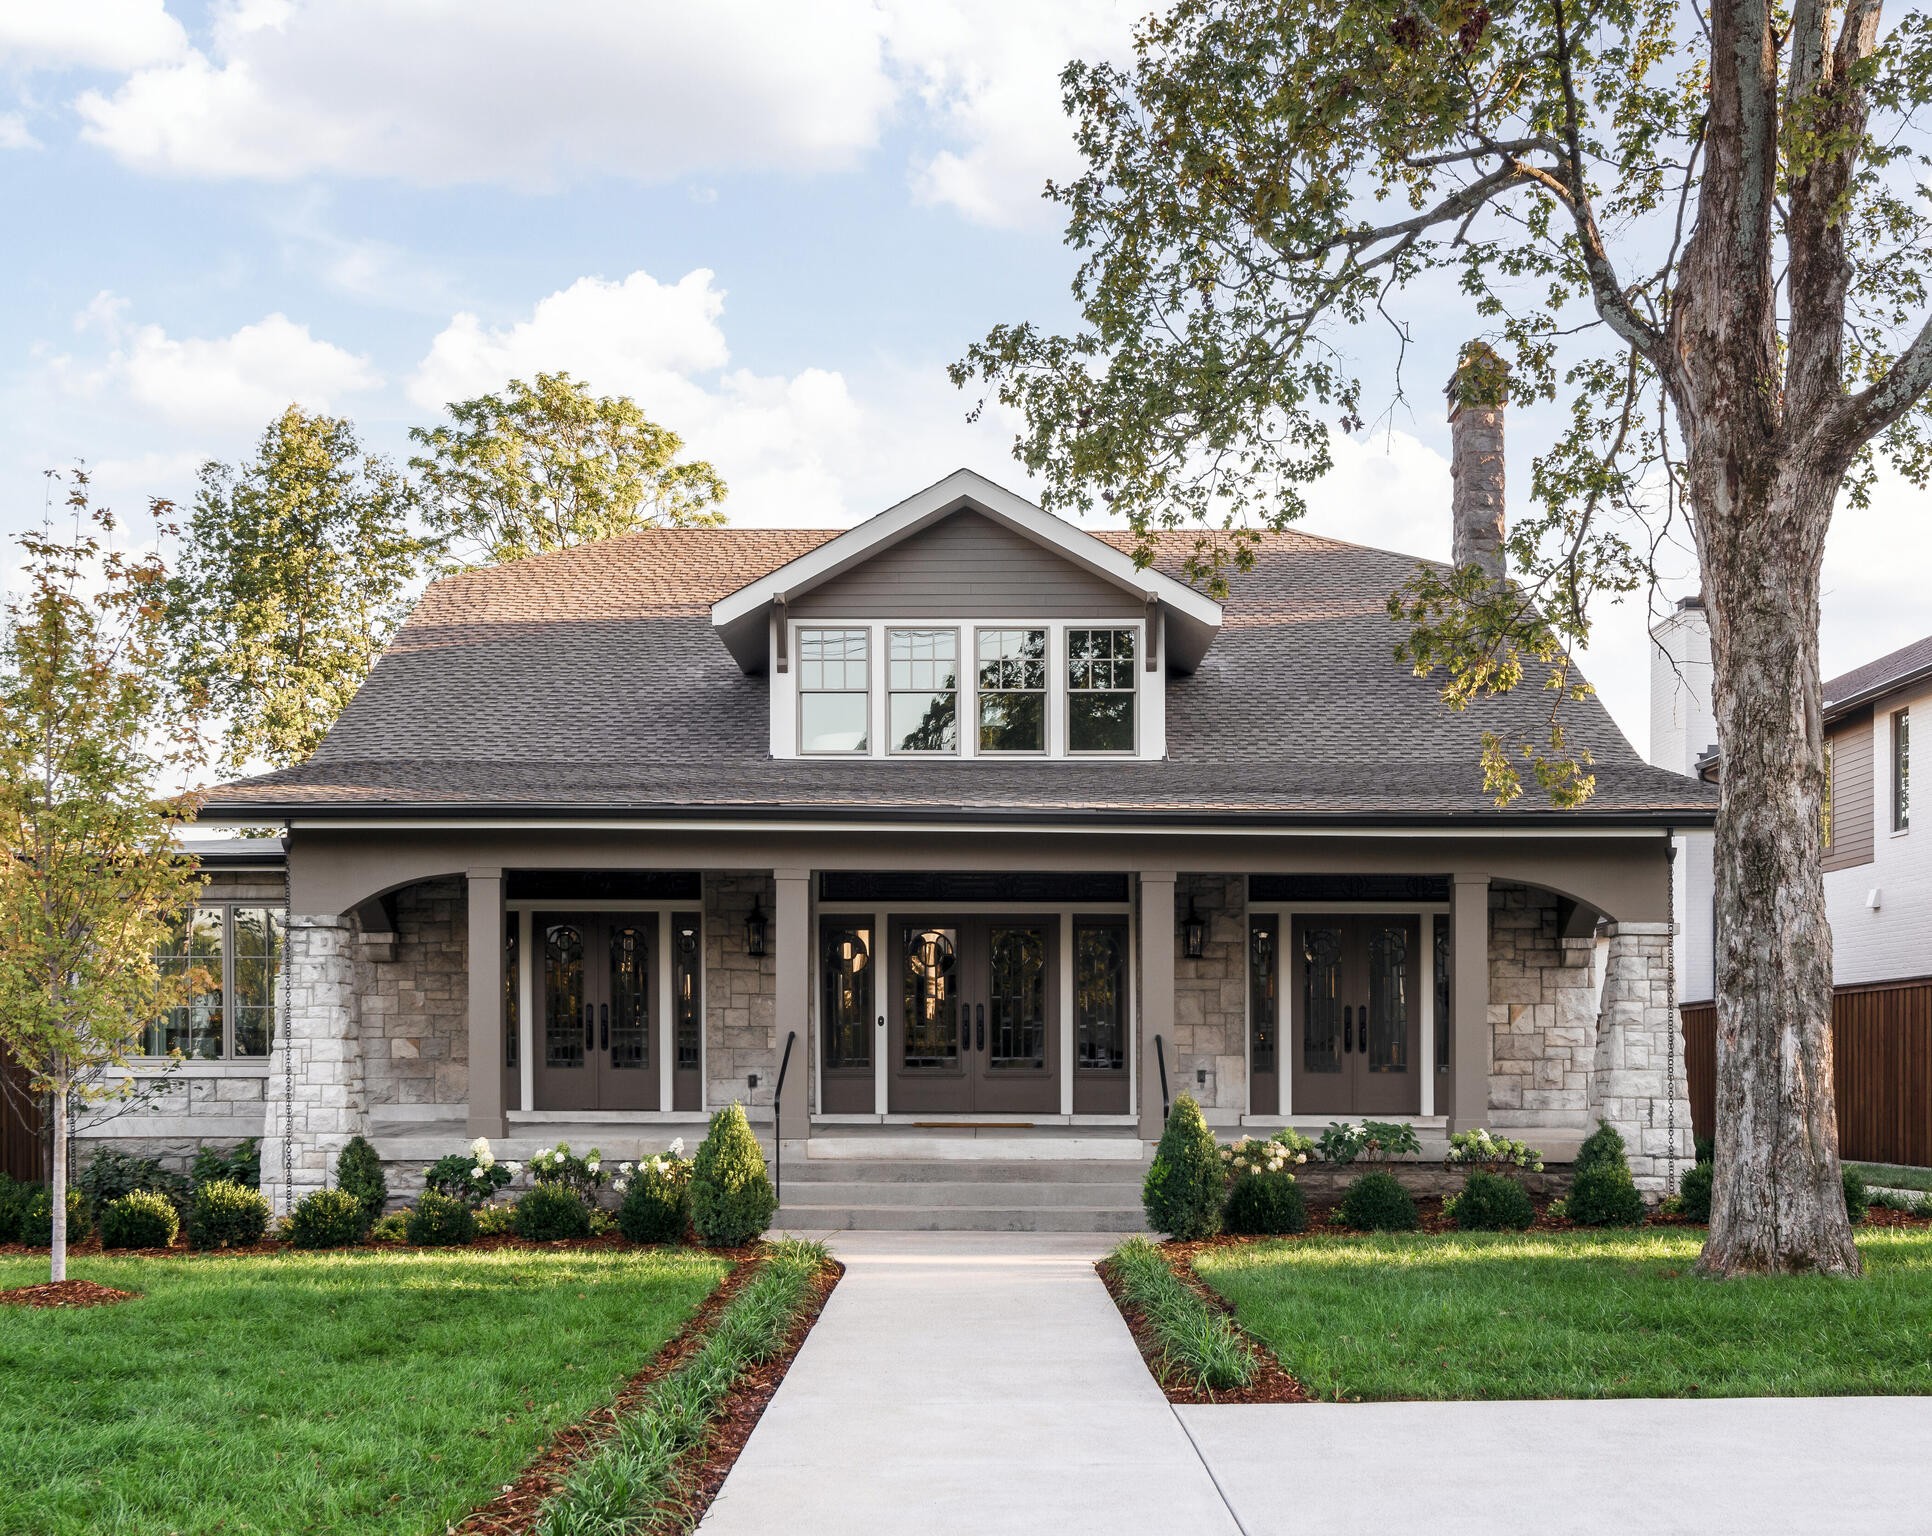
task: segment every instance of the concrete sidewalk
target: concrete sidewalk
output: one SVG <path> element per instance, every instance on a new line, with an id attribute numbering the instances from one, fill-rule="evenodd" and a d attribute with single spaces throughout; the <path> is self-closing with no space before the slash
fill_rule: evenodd
<path id="1" fill-rule="evenodd" d="M 1932 1496 L 1919 1472 L 1932 1464 L 1932 1399 L 1778 1399 L 1169 1407 L 1090 1265 L 1115 1239 L 1054 1234 L 846 1232 L 832 1244 L 849 1268 L 700 1528 L 701 1536 L 850 1536 L 1008 1532 L 1289 1536 L 1428 1528 L 1436 1536 L 1560 1536 L 1564 1533 L 1932 1533 Z"/>
<path id="2" fill-rule="evenodd" d="M 1117 1240 L 1103 1235 L 855 1232 L 837 1234 L 833 1250 L 849 1267 L 699 1529 L 706 1536 L 851 1536 L 1045 1531 L 1055 1536 L 1116 1536 L 1151 1530 L 1232 1536 L 1237 1528 L 1182 1427 L 1154 1383 L 1092 1265 Z"/>

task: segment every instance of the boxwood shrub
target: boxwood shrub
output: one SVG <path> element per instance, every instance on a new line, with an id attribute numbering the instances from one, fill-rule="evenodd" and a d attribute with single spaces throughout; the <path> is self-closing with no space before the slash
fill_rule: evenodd
<path id="1" fill-rule="evenodd" d="M 179 1229 L 179 1216 L 172 1200 L 154 1190 L 138 1189 L 109 1202 L 101 1209 L 98 1224 L 102 1247 L 113 1249 L 167 1248 L 173 1245 Z"/>
<path id="2" fill-rule="evenodd" d="M 31 1196 L 34 1186 L 16 1180 L 10 1175 L 0 1172 L 0 1243 L 18 1241 L 22 1214 L 25 1203 Z"/>
<path id="3" fill-rule="evenodd" d="M 1222 1226 L 1226 1232 L 1255 1235 L 1274 1235 L 1298 1233 L 1307 1230 L 1308 1220 L 1305 1196 L 1295 1177 L 1284 1169 L 1242 1174 L 1234 1179 L 1222 1215 Z"/>
<path id="4" fill-rule="evenodd" d="M 690 1225 L 688 1165 L 672 1161 L 648 1160 L 639 1164 L 630 1179 L 616 1213 L 617 1228 L 628 1241 L 641 1244 L 681 1243 Z"/>
<path id="5" fill-rule="evenodd" d="M 1345 1192 L 1338 1209 L 1345 1225 L 1360 1231 L 1410 1231 L 1418 1227 L 1418 1212 L 1413 1198 L 1393 1175 L 1383 1170 L 1372 1170 L 1355 1179 Z"/>
<path id="6" fill-rule="evenodd" d="M 338 1189 L 355 1197 L 361 1207 L 363 1233 L 383 1214 L 389 1194 L 380 1156 L 366 1139 L 358 1134 L 350 1139 L 339 1153 L 336 1165 L 336 1181 Z"/>
<path id="7" fill-rule="evenodd" d="M 1636 1226 L 1645 1220 L 1645 1205 L 1627 1166 L 1619 1163 L 1597 1163 L 1576 1175 L 1566 1201 L 1565 1212 L 1572 1222 L 1589 1226 Z"/>
<path id="8" fill-rule="evenodd" d="M 30 1246 L 49 1247 L 52 1242 L 53 1199 L 51 1189 L 45 1186 L 34 1186 L 20 1207 L 18 1240 Z M 84 1239 L 90 1231 L 87 1203 L 80 1191 L 70 1186 L 66 1193 L 67 1217 L 67 1239 L 70 1244 Z"/>
<path id="9" fill-rule="evenodd" d="M 286 1221 L 283 1232 L 284 1239 L 294 1247 L 309 1249 L 339 1248 L 357 1244 L 367 1229 L 366 1211 L 362 1198 L 342 1188 L 313 1190 L 296 1204 Z"/>
<path id="10" fill-rule="evenodd" d="M 1680 1212 L 1686 1220 L 1698 1223 L 1707 1223 L 1710 1218 L 1713 1187 L 1714 1167 L 1710 1161 L 1699 1161 L 1682 1176 L 1678 1191 Z"/>
<path id="11" fill-rule="evenodd" d="M 1143 1182 L 1143 1207 L 1150 1228 L 1184 1242 L 1212 1236 L 1219 1230 L 1227 1192 L 1225 1168 L 1218 1146 L 1193 1095 L 1183 1093 L 1172 1103 L 1156 1153 Z"/>
<path id="12" fill-rule="evenodd" d="M 719 1246 L 738 1246 L 760 1237 L 770 1225 L 777 1203 L 761 1150 L 740 1104 L 735 1102 L 713 1115 L 705 1138 L 693 1156 L 690 1195 L 692 1225 L 703 1242 Z"/>
<path id="13" fill-rule="evenodd" d="M 562 1184 L 540 1183 L 524 1194 L 516 1203 L 514 1221 L 515 1234 L 527 1241 L 554 1241 L 589 1237 L 591 1228 L 589 1207 L 576 1191 Z"/>
<path id="14" fill-rule="evenodd" d="M 261 1241 L 267 1229 L 271 1213 L 268 1201 L 257 1190 L 229 1179 L 215 1179 L 197 1185 L 189 1211 L 187 1226 L 190 1245 L 203 1250 L 250 1245 Z"/>
<path id="15" fill-rule="evenodd" d="M 405 1219 L 405 1234 L 410 1243 L 422 1246 L 452 1246 L 470 1243 L 476 1238 L 476 1218 L 465 1201 L 431 1190 L 425 1190 Z"/>
<path id="16" fill-rule="evenodd" d="M 1597 1128 L 1580 1146 L 1573 1164 L 1573 1176 L 1579 1176 L 1588 1170 L 1600 1166 L 1621 1167 L 1628 1173 L 1626 1145 L 1619 1132 L 1607 1122 L 1600 1120 Z"/>
<path id="17" fill-rule="evenodd" d="M 1534 1221 L 1534 1208 L 1527 1192 L 1511 1177 L 1481 1169 L 1471 1169 L 1462 1190 L 1445 1203 L 1445 1213 L 1463 1230 L 1502 1231 L 1527 1229 Z"/>

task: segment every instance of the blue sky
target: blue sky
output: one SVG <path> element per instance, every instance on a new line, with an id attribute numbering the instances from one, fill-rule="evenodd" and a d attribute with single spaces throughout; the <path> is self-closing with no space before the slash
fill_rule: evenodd
<path id="1" fill-rule="evenodd" d="M 1006 419 L 970 427 L 942 368 L 994 322 L 1068 322 L 1072 262 L 1038 187 L 1074 165 L 1055 78 L 1067 58 L 1123 55 L 1139 5 L 1100 0 L 558 0 L 239 0 L 204 6 L 149 0 L 0 0 L 0 166 L 11 237 L 0 249 L 0 533 L 39 520 L 46 468 L 86 457 L 104 497 L 129 514 L 149 495 L 189 496 L 200 460 L 238 457 L 288 399 L 354 417 L 371 449 L 404 455 L 408 426 L 435 421 L 439 404 L 555 367 L 632 396 L 726 474 L 738 523 L 845 523 L 869 514 L 964 463 L 1024 491 Z M 1311 529 L 1431 556 L 1447 552 L 1447 435 L 1435 387 L 1474 322 L 1436 305 L 1406 365 L 1414 404 L 1338 450 L 1337 473 L 1312 496 Z M 1840 671 L 1925 633 L 1932 538 L 1917 495 L 1888 482 L 1871 511 L 1841 516 L 1828 554 L 1824 666 Z M 1635 604 L 1603 615 L 1588 670 L 1640 749 L 1647 739 L 1644 613 Z M 1546 423 L 1520 411 L 1510 430 L 1519 488 Z M 1381 337 L 1363 333 L 1357 350 L 1372 396 L 1389 388 Z"/>

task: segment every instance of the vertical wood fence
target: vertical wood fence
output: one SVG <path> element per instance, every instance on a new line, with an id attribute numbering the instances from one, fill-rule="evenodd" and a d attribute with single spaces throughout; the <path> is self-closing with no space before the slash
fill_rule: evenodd
<path id="1" fill-rule="evenodd" d="M 1932 1167 L 1932 977 L 1836 988 L 1832 1026 L 1835 1087 L 1841 1156 L 1855 1160 Z M 1712 1002 L 1683 1007 L 1685 1068 L 1695 1134 L 1709 1138 L 1714 1127 L 1716 1009 Z"/>
<path id="2" fill-rule="evenodd" d="M 37 1102 L 29 1098 L 26 1091 L 26 1073 L 6 1054 L 0 1051 L 0 1172 L 25 1181 L 43 1181 L 49 1176 L 46 1141 Z"/>

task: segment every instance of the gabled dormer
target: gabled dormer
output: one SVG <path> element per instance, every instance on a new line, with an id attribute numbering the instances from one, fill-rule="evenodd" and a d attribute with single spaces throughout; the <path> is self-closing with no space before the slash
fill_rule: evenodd
<path id="1" fill-rule="evenodd" d="M 1221 626 L 1221 607 L 1179 581 L 1135 566 L 1129 555 L 968 471 L 961 471 L 733 593 L 712 607 L 713 627 L 745 673 L 770 678 L 771 754 L 783 758 L 1003 761 L 1074 758 L 1159 759 L 1165 755 L 1165 679 L 1196 667 Z"/>

